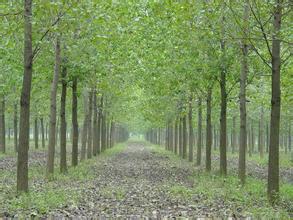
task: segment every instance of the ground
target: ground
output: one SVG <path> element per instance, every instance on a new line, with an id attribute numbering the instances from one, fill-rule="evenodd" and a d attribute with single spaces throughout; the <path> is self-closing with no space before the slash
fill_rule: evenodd
<path id="1" fill-rule="evenodd" d="M 195 167 L 194 164 L 181 159 L 159 146 L 153 146 L 142 141 L 131 141 L 108 150 L 102 155 L 82 163 L 76 168 L 70 168 L 67 175 L 57 174 L 53 179 L 47 180 L 44 176 L 45 152 L 31 152 L 30 163 L 30 184 L 31 190 L 29 194 L 17 196 L 15 192 L 15 156 L 0 158 L 0 199 L 6 203 L 0 204 L 0 216 L 15 217 L 27 216 L 48 217 L 82 217 L 111 218 L 126 217 L 132 219 L 144 217 L 152 217 L 158 219 L 172 217 L 262 217 L 285 219 L 292 217 L 293 197 L 293 191 L 289 176 L 289 181 L 283 184 L 281 190 L 281 200 L 279 206 L 271 207 L 267 201 L 264 182 L 261 177 L 248 178 L 247 186 L 241 187 L 236 176 L 230 176 L 226 178 L 218 176 L 216 171 L 210 174 L 206 173 L 200 168 Z M 59 163 L 56 159 L 56 168 Z"/>

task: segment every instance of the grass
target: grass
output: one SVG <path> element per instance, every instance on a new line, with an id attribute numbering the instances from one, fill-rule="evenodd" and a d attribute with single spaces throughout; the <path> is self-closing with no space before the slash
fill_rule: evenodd
<path id="1" fill-rule="evenodd" d="M 95 178 L 97 162 L 119 153 L 124 150 L 125 144 L 117 144 L 114 148 L 108 149 L 97 157 L 82 162 L 76 167 L 68 167 L 68 174 L 60 174 L 58 165 L 56 164 L 54 177 L 49 182 L 45 175 L 45 167 L 39 165 L 30 167 L 29 172 L 30 191 L 28 193 L 18 194 L 16 193 L 15 188 L 16 175 L 15 170 L 5 170 L 0 172 L 0 201 L 6 201 L 0 203 L 0 217 L 6 213 L 19 213 L 18 217 L 32 216 L 32 217 L 46 214 L 49 210 L 61 207 L 64 205 L 76 205 L 83 195 L 81 185 L 86 186 Z M 122 199 L 124 195 L 123 191 L 116 190 L 115 193 L 116 198 Z"/>
<path id="2" fill-rule="evenodd" d="M 293 159 L 292 152 L 286 153 L 284 151 L 280 151 L 280 156 L 279 154 L 280 160 L 280 168 L 292 168 L 293 166 Z M 259 165 L 263 166 L 267 166 L 268 164 L 268 154 L 266 153 L 265 152 L 263 157 L 262 159 L 258 153 L 255 153 L 250 156 L 247 153 L 247 161 L 251 161 L 256 163 Z M 233 155 L 232 152 L 227 152 L 227 157 L 230 158 L 237 158 L 238 160 L 238 152 L 235 152 Z M 219 151 L 217 150 L 213 150 L 212 154 L 215 155 L 219 155 Z"/>
<path id="3" fill-rule="evenodd" d="M 103 196 L 104 197 L 109 199 L 113 199 L 121 201 L 125 197 L 126 193 L 126 191 L 122 188 L 118 187 L 120 188 L 114 187 L 104 187 L 106 188 L 102 188 L 100 192 Z"/>
<path id="4" fill-rule="evenodd" d="M 241 185 L 237 176 L 231 175 L 224 177 L 221 176 L 216 172 L 209 173 L 194 169 L 194 174 L 188 178 L 194 183 L 192 188 L 180 184 L 168 183 L 163 188 L 167 189 L 168 194 L 175 198 L 187 199 L 190 203 L 192 197 L 199 194 L 204 195 L 205 201 L 201 201 L 201 203 L 208 205 L 216 201 L 223 201 L 230 204 L 234 210 L 241 208 L 247 216 L 252 216 L 257 219 L 290 219 L 293 215 L 293 186 L 289 184 L 281 184 L 280 189 L 280 197 L 279 204 L 273 207 L 269 203 L 266 191 L 267 187 L 265 182 L 248 176 L 245 186 Z M 178 164 L 178 160 L 185 161 L 172 153 L 173 152 L 166 151 L 163 147 L 151 145 L 150 149 L 155 152 L 161 155 L 167 156 L 173 161 Z"/>

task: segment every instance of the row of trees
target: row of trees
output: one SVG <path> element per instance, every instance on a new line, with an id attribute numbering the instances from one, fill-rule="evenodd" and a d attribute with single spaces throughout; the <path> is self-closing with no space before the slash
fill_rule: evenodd
<path id="1" fill-rule="evenodd" d="M 227 115 L 231 114 L 232 152 L 236 147 L 236 127 L 235 108 L 238 104 L 239 112 L 239 165 L 238 174 L 242 184 L 245 184 L 247 144 L 248 143 L 250 156 L 254 150 L 256 131 L 259 130 L 258 139 L 258 146 L 259 152 L 262 158 L 266 148 L 269 152 L 268 181 L 268 194 L 271 201 L 275 201 L 279 191 L 279 148 L 280 136 L 284 140 L 282 146 L 286 145 L 286 151 L 292 147 L 291 134 L 291 125 L 292 115 L 288 114 L 287 109 L 292 103 L 292 94 L 287 86 L 287 80 L 292 82 L 290 54 L 291 43 L 287 40 L 290 35 L 288 17 L 292 6 L 289 1 L 276 1 L 268 3 L 258 1 L 245 0 L 247 1 L 203 1 L 196 6 L 200 8 L 195 14 L 193 8 L 191 13 L 186 6 L 185 13 L 191 15 L 187 20 L 186 28 L 188 33 L 195 42 L 191 40 L 190 49 L 195 43 L 199 49 L 189 52 L 199 61 L 193 69 L 196 73 L 184 73 L 183 77 L 178 76 L 179 83 L 169 79 L 170 85 L 178 89 L 168 95 L 175 101 L 164 104 L 170 109 L 163 116 L 163 123 L 159 123 L 154 123 L 151 129 L 146 134 L 147 139 L 156 144 L 161 142 L 163 124 L 165 124 L 165 140 L 166 148 L 192 161 L 193 157 L 194 133 L 193 111 L 194 101 L 196 96 L 198 113 L 197 126 L 197 154 L 196 164 L 201 165 L 203 117 L 202 112 L 204 101 L 206 110 L 205 115 L 205 146 L 206 170 L 211 171 L 211 153 L 213 137 L 216 144 L 218 143 L 220 154 L 220 171 L 221 175 L 227 175 L 227 142 L 229 134 L 227 128 Z M 281 99 L 281 71 L 282 73 L 284 118 L 286 122 L 283 126 L 284 133 L 280 133 Z M 260 114 L 256 114 L 259 122 L 259 128 L 255 129 L 253 120 L 247 120 L 247 115 L 255 119 L 254 107 L 260 107 Z M 269 104 L 268 95 L 271 94 L 270 118 L 266 118 L 270 126 L 265 127 L 265 118 L 264 108 L 268 109 Z M 219 120 L 219 133 L 213 128 L 212 123 L 216 126 Z M 247 111 L 247 104 L 252 112 Z M 284 47 L 281 51 L 281 42 Z M 269 89 L 269 80 L 272 84 Z M 268 144 L 265 149 L 265 140 Z M 265 129 L 267 137 L 263 134 Z"/>
<path id="2" fill-rule="evenodd" d="M 98 142 L 104 147 L 108 145 L 96 140 L 96 133 L 104 133 L 104 143 L 111 137 L 111 130 L 119 124 L 125 124 L 129 130 L 137 132 L 148 132 L 147 138 L 155 137 L 160 140 L 166 139 L 167 148 L 176 151 L 191 161 L 195 138 L 197 143 L 197 163 L 201 163 L 202 146 L 206 146 L 206 159 L 209 167 L 212 142 L 220 149 L 220 170 L 223 175 L 227 175 L 227 136 L 232 136 L 231 149 L 239 149 L 239 177 L 244 185 L 245 179 L 245 166 L 247 146 L 247 139 L 254 140 L 259 126 L 259 151 L 263 152 L 264 130 L 271 138 L 266 138 L 270 156 L 268 193 L 272 199 L 279 189 L 278 169 L 279 157 L 280 98 L 282 97 L 282 107 L 283 131 L 290 137 L 290 122 L 292 115 L 289 110 L 293 100 L 289 85 L 293 84 L 290 37 L 292 33 L 289 14 L 292 7 L 290 0 L 277 0 L 264 2 L 260 0 L 231 1 L 225 0 L 196 0 L 191 2 L 153 1 L 109 1 L 104 2 L 92 0 L 78 1 L 51 1 L 41 4 L 26 0 L 24 5 L 8 3 L 3 6 L 1 27 L 3 31 L 0 50 L 1 56 L 1 64 L 0 121 L 6 110 L 9 125 L 19 125 L 18 170 L 18 191 L 27 191 L 27 164 L 30 126 L 34 127 L 35 119 L 42 119 L 44 124 L 48 124 L 49 148 L 47 171 L 51 176 L 55 156 L 56 134 L 56 122 L 60 123 L 61 154 L 65 155 L 66 120 L 71 119 L 72 141 L 74 155 L 76 155 L 78 132 L 81 136 L 80 153 L 82 158 L 89 157 L 99 151 Z M 3 147 L 5 136 L 4 123 L 1 122 L 0 142 Z M 71 88 L 72 92 L 67 94 L 67 88 Z M 77 124 L 83 125 L 77 130 Z M 16 127 L 14 136 L 18 136 Z M 58 91 L 59 84 L 63 90 Z M 20 107 L 19 98 L 21 92 Z"/>

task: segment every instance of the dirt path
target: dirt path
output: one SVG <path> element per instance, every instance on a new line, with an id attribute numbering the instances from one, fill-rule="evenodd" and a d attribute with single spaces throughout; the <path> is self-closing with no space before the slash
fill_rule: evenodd
<path id="1" fill-rule="evenodd" d="M 57 210 L 52 211 L 50 215 L 58 218 L 65 217 L 84 217 L 89 216 L 99 218 L 116 218 L 120 217 L 134 219 L 145 217 L 149 217 L 159 219 L 163 217 L 178 217 L 182 216 L 186 217 L 203 216 L 227 216 L 230 208 L 220 201 L 216 201 L 208 207 L 198 202 L 203 199 L 203 195 L 196 195 L 191 198 L 177 198 L 168 193 L 167 186 L 177 185 L 176 186 L 192 187 L 192 183 L 188 177 L 192 174 L 192 167 L 189 163 L 182 161 L 175 163 L 166 156 L 154 153 L 142 143 L 138 142 L 131 142 L 124 151 L 107 160 L 101 165 L 93 168 L 97 170 L 96 176 L 90 187 L 83 189 L 84 193 L 84 198 L 78 206 L 67 207 Z"/>

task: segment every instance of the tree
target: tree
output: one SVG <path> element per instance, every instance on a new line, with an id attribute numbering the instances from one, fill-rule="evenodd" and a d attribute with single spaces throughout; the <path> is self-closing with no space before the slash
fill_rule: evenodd
<path id="1" fill-rule="evenodd" d="M 19 145 L 17 161 L 17 192 L 28 192 L 28 160 L 29 138 L 29 130 L 30 108 L 30 95 L 31 91 L 32 71 L 33 54 L 32 51 L 32 0 L 25 0 L 24 3 L 24 65 L 24 72 L 22 90 L 21 94 L 20 109 L 20 116 Z"/>
<path id="2" fill-rule="evenodd" d="M 47 164 L 47 175 L 49 176 L 53 174 L 54 172 L 54 160 L 55 154 L 56 134 L 56 103 L 57 89 L 60 71 L 61 58 L 60 37 L 58 36 L 56 37 L 55 50 L 55 63 L 53 80 L 51 85 L 50 102 L 51 102 L 50 107 L 50 114 L 49 135 L 48 153 Z"/>

